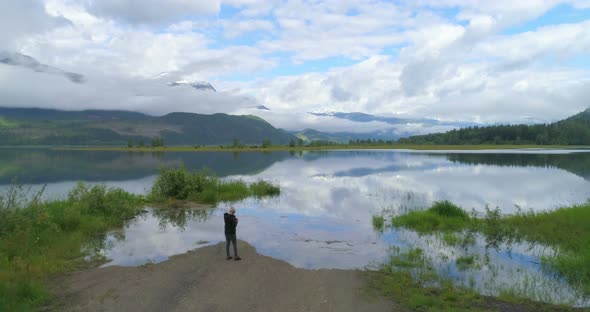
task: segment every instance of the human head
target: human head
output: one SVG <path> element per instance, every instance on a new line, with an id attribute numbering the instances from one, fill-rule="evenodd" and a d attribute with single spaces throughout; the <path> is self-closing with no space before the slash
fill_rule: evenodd
<path id="1" fill-rule="evenodd" d="M 235 211 L 236 211 L 234 207 L 230 207 L 229 212 L 229 213 L 233 215 L 234 213 L 235 215 Z"/>

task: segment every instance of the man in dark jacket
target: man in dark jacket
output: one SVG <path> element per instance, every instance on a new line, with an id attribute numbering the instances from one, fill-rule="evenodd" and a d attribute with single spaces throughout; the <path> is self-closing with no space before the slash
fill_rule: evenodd
<path id="1" fill-rule="evenodd" d="M 235 215 L 235 208 L 231 207 L 228 213 L 224 213 L 225 232 L 226 242 L 226 250 L 227 260 L 231 260 L 232 258 L 230 255 L 229 249 L 230 241 L 233 245 L 234 255 L 234 261 L 238 261 L 242 259 L 238 256 L 237 248 L 236 229 L 238 223 L 238 219 Z"/>

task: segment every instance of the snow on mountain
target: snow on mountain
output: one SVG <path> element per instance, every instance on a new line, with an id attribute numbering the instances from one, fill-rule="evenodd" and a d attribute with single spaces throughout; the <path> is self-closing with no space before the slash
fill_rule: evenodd
<path id="1" fill-rule="evenodd" d="M 209 82 L 203 81 L 183 80 L 173 82 L 169 83 L 170 88 L 171 87 L 180 86 L 190 86 L 198 90 L 205 91 L 211 91 L 216 92 L 216 90 Z"/>

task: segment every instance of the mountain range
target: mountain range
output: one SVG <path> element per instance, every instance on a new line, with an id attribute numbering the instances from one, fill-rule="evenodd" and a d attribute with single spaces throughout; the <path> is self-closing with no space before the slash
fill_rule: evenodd
<path id="1" fill-rule="evenodd" d="M 360 140 L 373 139 L 414 144 L 539 144 L 590 145 L 590 109 L 563 120 L 550 124 L 474 126 L 467 124 L 463 127 L 447 125 L 453 130 L 442 133 L 412 136 L 394 129 L 364 133 L 342 132 L 323 132 L 312 129 L 290 132 L 276 128 L 261 118 L 253 115 L 230 115 L 218 113 L 210 115 L 176 112 L 161 116 L 153 116 L 131 111 L 103 110 L 66 111 L 50 109 L 32 108 L 16 108 L 0 107 L 0 146 L 102 146 L 149 145 L 153 139 L 162 139 L 166 145 L 225 145 L 236 144 L 259 145 L 268 140 L 271 144 L 286 145 L 301 138 L 304 142 L 318 141 L 326 141 L 338 143 L 347 143 L 351 140 Z M 330 116 L 362 122 L 379 120 L 392 124 L 404 125 L 409 120 L 391 117 L 382 117 L 359 113 L 334 113 Z M 437 120 L 422 120 L 420 122 L 441 125 Z M 191 81 L 187 86 L 194 87 Z"/>
<path id="2" fill-rule="evenodd" d="M 186 113 L 172 113 L 158 117 L 130 111 L 98 110 L 68 111 L 34 108 L 12 108 L 0 107 L 0 145 L 6 146 L 39 145 L 55 146 L 60 145 L 87 146 L 119 146 L 126 145 L 131 141 L 136 145 L 142 142 L 148 146 L 153 138 L 162 138 L 165 145 L 223 145 L 232 144 L 236 138 L 241 144 L 261 145 L 264 140 L 270 140 L 272 144 L 287 144 L 292 140 L 298 140 L 295 136 L 281 129 L 277 129 L 261 118 L 251 115 L 240 115 L 215 114 L 209 115 Z"/>

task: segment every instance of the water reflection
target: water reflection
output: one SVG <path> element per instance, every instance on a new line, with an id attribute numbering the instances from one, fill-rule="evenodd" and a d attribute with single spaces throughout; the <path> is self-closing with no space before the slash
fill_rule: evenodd
<path id="1" fill-rule="evenodd" d="M 133 154 L 112 152 L 97 153 L 38 150 L 6 154 L 4 149 L 0 153 L 0 181 L 4 188 L 16 172 L 29 177 L 38 187 L 48 182 L 47 191 L 55 196 L 66 193 L 77 180 L 106 183 L 136 193 L 145 193 L 152 183 L 159 166 L 184 163 L 189 169 L 211 168 L 225 178 L 239 178 L 251 183 L 263 177 L 281 185 L 281 194 L 278 198 L 248 199 L 235 204 L 240 218 L 238 237 L 254 245 L 260 253 L 287 261 L 298 268 L 361 268 L 387 259 L 389 245 L 403 248 L 420 247 L 435 260 L 437 270 L 461 283 L 491 294 L 506 286 L 528 289 L 527 296 L 538 299 L 548 298 L 555 301 L 586 304 L 573 289 L 541 268 L 537 259 L 550 250 L 521 243 L 514 243 L 511 249 L 499 243 L 497 250 L 486 248 L 486 239 L 476 236 L 476 243 L 468 248 L 444 244 L 438 237 L 419 238 L 415 232 L 393 230 L 380 233 L 373 230 L 371 216 L 385 212 L 394 215 L 428 207 L 436 200 L 449 200 L 468 210 L 484 211 L 486 206 L 499 207 L 503 213 L 514 213 L 516 208 L 542 210 L 585 202 L 590 196 L 590 153 L 573 153 L 569 151 L 509 152 L 505 151 L 457 153 L 441 152 L 373 151 L 335 151 L 284 153 L 194 153 Z M 216 209 L 165 209 L 146 207 L 147 212 L 117 232 L 110 233 L 98 248 L 112 261 L 105 265 L 136 265 L 162 261 L 173 255 L 223 240 L 223 213 L 228 204 L 222 204 Z M 473 254 L 481 263 L 480 268 L 458 269 L 456 259 Z"/>
<path id="2" fill-rule="evenodd" d="M 161 166 L 176 166 L 183 164 L 189 169 L 194 170 L 209 168 L 221 176 L 236 174 L 254 174 L 264 170 L 273 163 L 291 157 L 288 152 L 266 153 L 250 152 L 246 153 L 206 152 L 130 152 L 105 151 L 101 152 L 60 150 L 33 148 L 27 149 L 0 148 L 0 183 L 4 184 L 9 183 L 16 177 L 20 183 L 35 184 L 51 183 L 67 181 L 88 181 L 92 182 L 119 181 L 138 179 L 157 174 L 158 170 Z"/>
<path id="3" fill-rule="evenodd" d="M 400 241 L 393 246 L 402 246 L 401 252 L 410 248 L 419 248 L 424 251 L 426 257 L 432 264 L 439 275 L 452 280 L 457 284 L 476 290 L 481 293 L 487 295 L 511 294 L 529 298 L 539 301 L 581 306 L 590 306 L 590 298 L 584 296 L 583 292 L 571 286 L 563 279 L 555 275 L 540 264 L 540 257 L 551 255 L 554 251 L 545 246 L 523 242 L 517 242 L 510 244 L 503 243 L 492 249 L 488 248 L 486 239 L 480 235 L 476 235 L 475 241 L 467 246 L 451 246 L 442 239 L 440 235 L 419 235 L 415 232 L 407 230 L 392 231 L 397 233 Z M 467 258 L 474 258 L 474 263 L 466 267 L 459 265 L 458 261 Z"/>
<path id="4" fill-rule="evenodd" d="M 242 205 L 238 208 L 240 223 L 237 237 L 254 245 L 260 253 L 287 261 L 297 267 L 310 268 L 362 268 L 371 261 L 384 260 L 387 254 L 386 243 L 364 222 L 355 220 L 351 222 L 325 217 L 317 218 L 291 214 L 282 214 L 270 212 L 262 212 L 255 208 Z M 133 266 L 151 262 L 160 262 L 175 254 L 180 254 L 201 246 L 217 243 L 223 240 L 223 209 L 176 209 L 148 207 L 149 212 L 130 223 L 122 230 L 111 233 L 106 240 L 108 246 L 102 250 L 105 257 L 112 260 L 104 266 L 116 265 Z M 124 239 L 120 239 L 123 231 Z"/>

